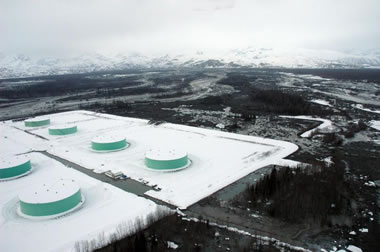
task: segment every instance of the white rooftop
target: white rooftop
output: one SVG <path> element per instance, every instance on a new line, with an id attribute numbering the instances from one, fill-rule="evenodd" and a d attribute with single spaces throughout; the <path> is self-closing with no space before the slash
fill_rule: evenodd
<path id="1" fill-rule="evenodd" d="M 153 160 L 166 161 L 179 159 L 184 157 L 188 155 L 187 154 L 186 152 L 182 150 L 170 149 L 152 149 L 147 152 L 146 151 L 145 157 Z"/>
<path id="2" fill-rule="evenodd" d="M 80 188 L 76 181 L 72 179 L 61 179 L 63 178 L 52 181 L 54 182 L 46 182 L 38 185 L 34 187 L 30 187 L 21 193 L 19 194 L 19 198 L 22 202 L 36 204 L 49 203 L 54 202 L 62 200 L 71 196 L 80 190 Z"/>
<path id="3" fill-rule="evenodd" d="M 97 143 L 110 143 L 119 142 L 125 140 L 126 138 L 122 136 L 112 135 L 100 135 L 95 137 L 90 141 Z"/>
<path id="4" fill-rule="evenodd" d="M 5 155 L 0 158 L 0 169 L 6 169 L 20 165 L 21 165 L 29 161 L 29 159 L 27 156 L 23 155 L 15 156 L 17 155 Z"/>
<path id="5" fill-rule="evenodd" d="M 54 125 L 49 127 L 49 129 L 54 129 L 52 130 L 58 129 L 58 130 L 62 129 L 66 129 L 73 128 L 77 126 L 76 124 L 62 124 L 60 125 Z"/>
<path id="6" fill-rule="evenodd" d="M 49 117 L 46 117 L 42 116 L 40 117 L 36 117 L 24 120 L 26 121 L 24 122 L 38 122 L 42 121 L 49 120 Z"/>

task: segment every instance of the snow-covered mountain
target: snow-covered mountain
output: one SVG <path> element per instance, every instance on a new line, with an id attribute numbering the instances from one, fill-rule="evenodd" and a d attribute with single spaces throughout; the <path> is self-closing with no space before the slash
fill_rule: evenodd
<path id="1" fill-rule="evenodd" d="M 214 53 L 197 51 L 189 54 L 168 54 L 149 56 L 136 53 L 130 54 L 118 54 L 107 56 L 95 53 L 89 54 L 84 54 L 73 57 L 67 57 L 55 58 L 51 57 L 37 58 L 33 58 L 23 55 L 12 55 L 0 54 L 0 78 L 21 77 L 60 74 L 91 72 L 105 70 L 120 70 L 134 68 L 170 68 L 193 67 L 203 68 L 242 67 L 276 67 L 299 68 L 380 68 L 380 49 L 364 51 L 355 51 L 343 52 L 324 50 L 296 49 L 289 50 L 281 49 L 248 47 L 248 48 L 232 50 Z"/>

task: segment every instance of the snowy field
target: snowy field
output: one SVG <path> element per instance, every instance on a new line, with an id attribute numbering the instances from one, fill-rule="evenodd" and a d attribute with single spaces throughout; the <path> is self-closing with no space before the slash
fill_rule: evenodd
<path id="1" fill-rule="evenodd" d="M 375 110 L 366 108 L 361 104 L 352 104 L 352 108 L 353 107 L 360 110 L 373 113 L 380 114 L 380 110 Z"/>
<path id="2" fill-rule="evenodd" d="M 99 172 L 110 170 L 119 171 L 134 179 L 147 182 L 151 185 L 157 185 L 163 190 L 159 191 L 149 190 L 146 194 L 177 206 L 181 208 L 185 208 L 250 173 L 255 170 L 267 165 L 279 163 L 281 159 L 296 151 L 298 147 L 291 143 L 269 139 L 242 135 L 167 123 L 156 126 L 148 124 L 146 120 L 122 117 L 83 111 L 75 111 L 50 115 L 52 125 L 67 123 L 75 123 L 78 127 L 78 132 L 72 135 L 64 136 L 49 136 L 47 128 L 45 127 L 28 130 L 32 133 L 50 140 L 40 139 L 44 143 L 37 145 L 41 149 L 43 145 L 48 152 L 73 162 L 89 169 Z M 152 148 L 174 148 L 186 151 L 192 163 L 187 169 L 175 172 L 159 172 L 146 169 L 144 163 L 144 154 Z M 115 152 L 103 153 L 97 153 L 90 149 L 91 138 L 102 135 L 112 135 L 125 137 L 130 145 L 127 149 Z M 7 123 L 5 124 L 24 130 L 23 122 Z"/>
<path id="3" fill-rule="evenodd" d="M 370 122 L 370 127 L 371 127 L 380 131 L 380 121 L 376 121 L 374 120 Z"/>
<path id="4" fill-rule="evenodd" d="M 301 134 L 300 136 L 305 138 L 306 137 L 311 137 L 313 133 L 317 131 L 323 133 L 330 133 L 335 132 L 338 130 L 337 129 L 330 120 L 327 119 L 317 118 L 309 116 L 281 116 L 279 117 L 286 118 L 291 118 L 295 119 L 306 120 L 316 121 L 323 122 L 318 126 Z"/>
<path id="5" fill-rule="evenodd" d="M 11 126 L 7 125 L 9 124 L 0 122 L 0 155 L 9 154 L 16 154 L 25 153 L 34 150 L 45 150 L 48 146 L 48 142 L 30 134 L 28 134 Z"/>
<path id="6" fill-rule="evenodd" d="M 73 251 L 77 241 L 94 239 L 103 234 L 106 239 L 110 234 L 115 232 L 119 224 L 124 223 L 131 227 L 137 218 L 144 218 L 149 214 L 156 212 L 161 207 L 148 200 L 123 191 L 111 185 L 100 182 L 71 168 L 65 167 L 60 163 L 39 153 L 30 153 L 30 157 L 33 169 L 29 175 L 13 180 L 0 182 L 0 204 L 1 208 L 0 223 L 1 238 L 0 243 L 0 251 Z M 23 218 L 18 215 L 16 211 L 18 204 L 18 194 L 29 188 L 47 181 L 52 181 L 60 178 L 73 179 L 80 184 L 82 194 L 85 198 L 84 204 L 77 210 L 64 216 L 54 219 L 37 221 Z"/>
<path id="7" fill-rule="evenodd" d="M 331 107 L 333 107 L 328 101 L 320 99 L 315 99 L 311 100 L 311 102 L 321 105 Z"/>

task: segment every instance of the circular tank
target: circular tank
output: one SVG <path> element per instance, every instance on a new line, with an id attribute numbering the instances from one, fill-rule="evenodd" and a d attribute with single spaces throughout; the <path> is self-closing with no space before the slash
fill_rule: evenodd
<path id="1" fill-rule="evenodd" d="M 80 187 L 74 180 L 68 179 L 60 179 L 53 182 L 46 183 L 27 190 L 20 194 L 19 195 L 20 205 L 19 212 L 21 216 L 28 218 L 37 218 L 56 217 L 72 211 L 79 207 L 83 202 Z"/>
<path id="2" fill-rule="evenodd" d="M 129 146 L 128 145 L 128 144 L 125 137 L 115 136 L 110 136 L 105 135 L 101 136 L 98 136 L 92 139 L 91 144 L 91 148 L 96 151 L 106 152 L 111 151 L 116 151 L 121 150 Z"/>
<path id="3" fill-rule="evenodd" d="M 145 164 L 148 168 L 156 170 L 165 171 L 171 171 L 183 169 L 189 166 L 190 161 L 186 152 L 179 150 L 172 149 L 164 150 L 158 149 L 154 149 L 148 151 L 145 155 Z"/>
<path id="4" fill-rule="evenodd" d="M 0 159 L 0 180 L 3 180 L 16 178 L 25 175 L 31 171 L 31 164 L 29 158 L 25 156 L 7 156 Z"/>
<path id="5" fill-rule="evenodd" d="M 72 134 L 77 132 L 77 126 L 75 125 L 59 125 L 57 126 L 50 126 L 48 130 L 50 135 L 65 135 Z"/>
<path id="6" fill-rule="evenodd" d="M 35 117 L 37 118 L 33 118 L 25 120 L 24 123 L 26 127 L 38 127 L 48 125 L 50 124 L 50 119 L 45 117 Z"/>

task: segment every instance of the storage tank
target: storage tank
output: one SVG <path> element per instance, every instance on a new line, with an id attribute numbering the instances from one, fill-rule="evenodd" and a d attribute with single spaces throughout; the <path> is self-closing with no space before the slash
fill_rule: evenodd
<path id="1" fill-rule="evenodd" d="M 173 171 L 183 169 L 190 165 L 190 161 L 186 152 L 181 150 L 171 149 L 152 149 L 145 153 L 145 164 L 148 168 L 161 171 Z"/>
<path id="2" fill-rule="evenodd" d="M 31 171 L 31 166 L 30 159 L 26 156 L 23 155 L 19 156 L 14 156 L 8 155 L 10 156 L 4 156 L 4 157 L 0 159 L 0 180 L 4 180 L 17 178 L 23 176 L 27 174 Z"/>
<path id="3" fill-rule="evenodd" d="M 28 127 L 38 127 L 48 125 L 50 124 L 50 119 L 46 117 L 37 117 L 29 119 L 28 119 L 24 121 L 25 126 Z"/>
<path id="4" fill-rule="evenodd" d="M 101 135 L 103 136 L 98 136 L 93 138 L 91 142 L 91 148 L 96 151 L 103 152 L 116 151 L 124 149 L 128 147 L 128 144 L 125 137 L 120 136 L 106 135 Z"/>
<path id="5" fill-rule="evenodd" d="M 61 216 L 76 209 L 84 202 L 84 198 L 82 196 L 80 188 L 76 181 L 71 179 L 59 179 L 52 182 L 49 182 L 38 185 L 19 194 L 20 205 L 19 212 L 21 216 L 28 218 L 47 218 Z"/>
<path id="6" fill-rule="evenodd" d="M 72 134 L 77 132 L 77 125 L 67 124 L 66 125 L 50 126 L 48 130 L 50 135 L 65 135 Z"/>

